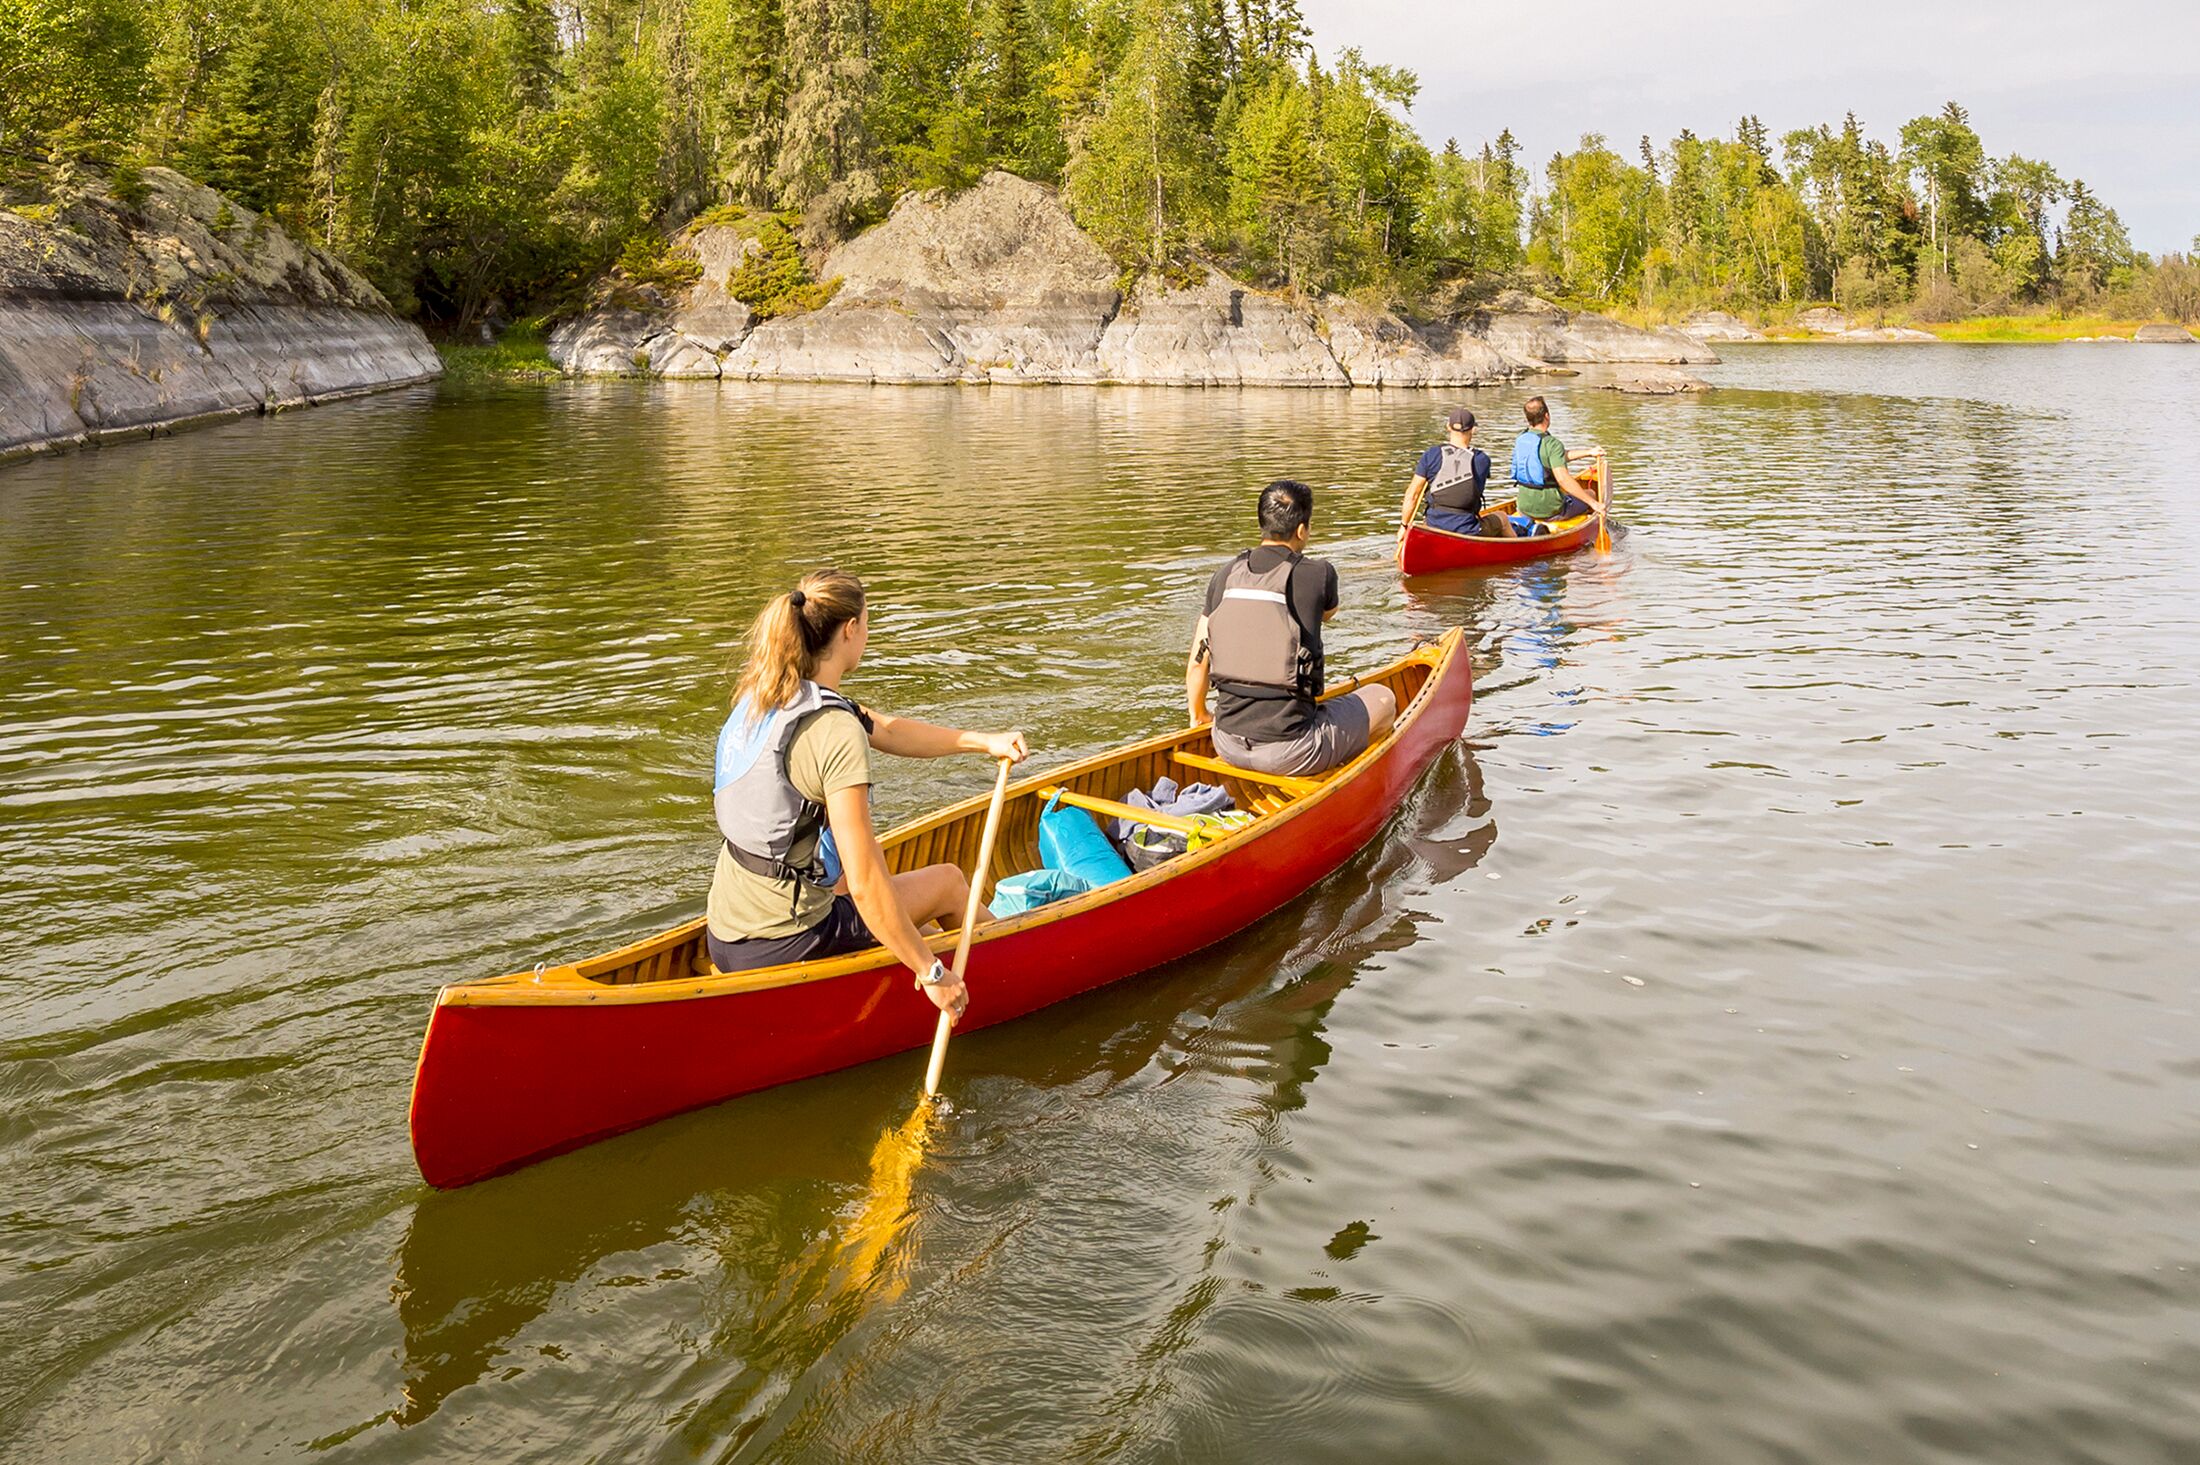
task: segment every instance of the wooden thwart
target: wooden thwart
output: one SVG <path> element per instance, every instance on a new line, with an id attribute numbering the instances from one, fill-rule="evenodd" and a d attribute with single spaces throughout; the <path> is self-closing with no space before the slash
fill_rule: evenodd
<path id="1" fill-rule="evenodd" d="M 1113 818 L 1120 818 L 1189 837 L 1209 832 L 1199 821 L 1158 814 L 1151 810 L 1109 799 L 1080 794 L 1054 786 L 1046 786 L 1037 791 L 1043 801 L 1058 798 L 1061 803 Z"/>
<path id="2" fill-rule="evenodd" d="M 1215 757 L 1179 750 L 1172 751 L 1172 760 L 1199 770 L 1275 787 L 1295 797 L 1300 797 L 1315 791 L 1322 786 L 1322 780 L 1299 776 L 1267 773 L 1242 768 Z"/>

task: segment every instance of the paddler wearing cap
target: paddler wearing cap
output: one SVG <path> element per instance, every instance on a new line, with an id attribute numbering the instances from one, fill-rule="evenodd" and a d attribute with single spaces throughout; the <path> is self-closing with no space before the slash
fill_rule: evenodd
<path id="1" fill-rule="evenodd" d="M 1425 450 L 1418 461 L 1403 502 L 1397 548 L 1402 557 L 1406 529 L 1412 524 L 1425 492 L 1428 504 L 1427 521 L 1432 528 L 1456 534 L 1518 537 L 1507 516 L 1483 513 L 1484 493 L 1491 470 L 1489 455 L 1473 446 L 1476 418 L 1471 410 L 1461 407 L 1453 409 L 1446 418 L 1446 440 Z"/>
<path id="2" fill-rule="evenodd" d="M 721 839 L 707 906 L 707 949 L 717 971 L 734 972 L 822 959 L 881 945 L 912 969 L 933 1004 L 958 1017 L 969 1000 L 963 986 L 928 948 L 918 927 L 930 921 L 960 920 L 969 893 L 962 869 L 946 862 L 892 875 L 876 837 L 869 800 L 871 750 L 920 759 L 967 753 L 1020 762 L 1029 752 L 1021 732 L 982 733 L 938 726 L 861 707 L 841 692 L 842 680 L 860 664 L 870 626 L 864 587 L 852 574 L 825 568 L 805 575 L 794 589 L 771 598 L 751 627 L 747 656 L 716 751 L 714 810 Z M 978 923 L 991 920 L 981 905 Z"/>

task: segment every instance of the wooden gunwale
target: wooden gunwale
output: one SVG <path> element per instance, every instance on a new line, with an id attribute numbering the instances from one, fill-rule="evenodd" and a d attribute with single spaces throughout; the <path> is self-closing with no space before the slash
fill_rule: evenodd
<path id="1" fill-rule="evenodd" d="M 878 968 L 883 951 L 875 947 L 824 961 L 748 972 L 613 983 L 593 979 L 592 972 L 609 972 L 652 958 L 670 966 L 680 950 L 699 940 L 705 923 L 701 917 L 580 963 L 549 965 L 534 971 L 447 985 L 437 993 L 437 1006 L 612 1006 L 693 1000 L 753 993 L 823 981 Z M 1011 935 L 1090 913 L 1236 852 L 1251 841 L 1266 838 L 1351 786 L 1356 776 L 1386 754 L 1424 713 L 1453 656 L 1465 655 L 1463 634 L 1456 629 L 1386 666 L 1329 690 L 1324 701 L 1400 676 L 1416 665 L 1427 669 L 1389 735 L 1325 778 L 1317 789 L 1263 813 L 1252 824 L 1131 878 L 985 926 L 973 938 L 974 949 Z M 1013 783 L 1007 795 L 1010 811 L 1023 804 L 1035 814 L 1040 788 L 1076 786 L 1077 781 L 1165 755 L 1178 746 L 1208 736 L 1210 725 L 1155 735 Z M 937 839 L 950 824 L 984 812 L 991 795 L 982 793 L 892 829 L 880 842 L 891 848 L 923 838 Z M 952 949 L 957 932 L 949 930 L 926 938 L 935 953 Z"/>

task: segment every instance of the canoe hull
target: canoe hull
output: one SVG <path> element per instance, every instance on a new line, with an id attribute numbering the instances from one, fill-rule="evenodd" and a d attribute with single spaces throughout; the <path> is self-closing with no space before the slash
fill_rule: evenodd
<path id="1" fill-rule="evenodd" d="M 1408 577 L 1458 569 L 1508 564 L 1570 552 L 1591 543 L 1595 536 L 1596 521 L 1592 516 L 1575 526 L 1544 535 L 1522 538 L 1458 535 L 1417 523 L 1409 527 L 1400 556 L 1401 573 Z"/>
<path id="2" fill-rule="evenodd" d="M 414 1151 L 424 1178 L 437 1187 L 458 1186 L 697 1107 L 922 1047 L 932 1039 L 935 1010 L 912 991 L 907 970 L 882 954 L 879 964 L 843 974 L 756 990 L 682 996 L 707 984 L 666 981 L 661 1001 L 608 992 L 603 1002 L 467 1002 L 464 987 L 446 988 L 433 1013 L 416 1076 L 411 1116 Z M 1272 914 L 1343 864 L 1375 835 L 1421 775 L 1463 729 L 1471 698 L 1469 663 L 1453 631 L 1442 658 L 1387 748 L 1346 781 L 1264 820 L 1261 832 L 1205 857 L 1180 857 L 1183 872 L 1059 920 L 1022 918 L 981 934 L 968 956 L 972 1003 L 959 1031 L 988 1027 L 1191 954 Z"/>

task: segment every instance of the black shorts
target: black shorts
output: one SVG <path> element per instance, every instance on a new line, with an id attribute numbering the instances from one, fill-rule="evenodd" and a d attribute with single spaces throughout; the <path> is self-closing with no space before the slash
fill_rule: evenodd
<path id="1" fill-rule="evenodd" d="M 713 966 L 721 973 L 734 973 L 837 956 L 880 945 L 858 913 L 852 898 L 843 894 L 835 898 L 825 917 L 809 929 L 787 936 L 724 941 L 706 931 L 706 943 Z"/>
<path id="2" fill-rule="evenodd" d="M 1593 515 L 1596 511 L 1594 506 L 1571 495 L 1562 493 L 1560 512 L 1551 518 L 1560 519 L 1588 515 Z"/>

